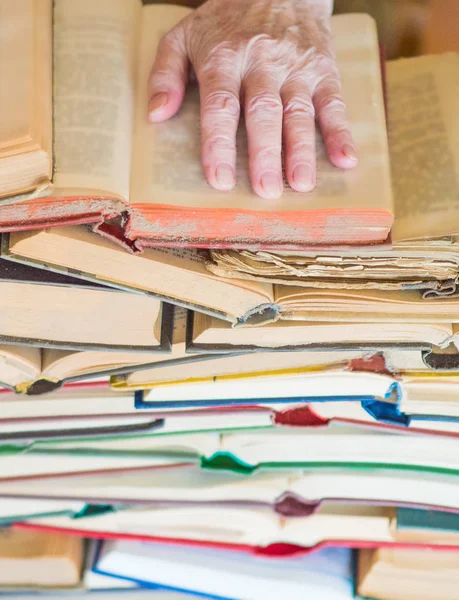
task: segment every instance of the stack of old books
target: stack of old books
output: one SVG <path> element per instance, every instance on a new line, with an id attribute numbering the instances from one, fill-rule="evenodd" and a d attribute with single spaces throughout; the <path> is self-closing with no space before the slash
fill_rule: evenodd
<path id="1" fill-rule="evenodd" d="M 363 14 L 334 17 L 333 32 L 351 124 L 361 157 L 358 169 L 344 172 L 330 166 L 318 133 L 318 188 L 302 195 L 286 189 L 281 200 L 269 204 L 249 191 L 243 125 L 240 132 L 238 185 L 232 193 L 218 193 L 205 186 L 199 162 L 199 110 L 196 90 L 191 89 L 179 115 L 163 125 L 146 124 L 146 78 L 159 36 L 187 13 L 187 8 L 142 4 L 137 0 L 0 0 L 0 346 L 0 586 L 2 595 L 52 597 L 97 592 L 97 598 L 176 600 L 190 595 L 241 600 L 320 598 L 342 600 L 358 596 L 386 600 L 451 600 L 459 598 L 459 166 L 459 127 L 455 109 L 459 90 L 459 57 L 453 54 L 404 60 L 382 66 L 374 22 Z"/>

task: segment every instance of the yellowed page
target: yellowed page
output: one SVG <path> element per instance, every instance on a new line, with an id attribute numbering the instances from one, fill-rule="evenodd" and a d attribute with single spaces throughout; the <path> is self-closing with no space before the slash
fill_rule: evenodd
<path id="1" fill-rule="evenodd" d="M 0 100 L 0 149 L 7 148 L 14 143 L 19 143 L 30 140 L 33 117 L 33 105 L 31 101 L 34 93 L 33 85 L 34 81 L 33 72 L 34 63 L 33 54 L 34 0 L 18 0 L 14 2 L 10 0 L 0 0 L 0 20 L 1 24 L 0 49 Z M 23 32 L 24 36 L 18 36 L 18 31 Z M 8 118 L 3 117 L 8 114 Z"/>
<path id="2" fill-rule="evenodd" d="M 95 189 L 127 199 L 129 195 L 129 185 L 132 135 L 133 127 L 133 95 L 137 49 L 136 44 L 141 7 L 140 0 L 55 0 L 54 19 L 54 114 L 55 170 L 54 181 L 56 188 L 79 189 Z"/>
<path id="3" fill-rule="evenodd" d="M 10 359 L 16 360 L 21 362 L 33 369 L 38 373 L 39 373 L 42 367 L 42 350 L 37 347 L 11 345 L 0 345 L 0 353 Z"/>
<path id="4" fill-rule="evenodd" d="M 2 198 L 34 190 L 38 187 L 49 184 L 52 174 L 52 0 L 0 0 L 0 192 Z"/>
<path id="5" fill-rule="evenodd" d="M 400 343 L 444 345 L 449 342 L 454 327 L 449 323 L 429 323 L 391 322 L 387 319 L 376 326 L 365 323 L 363 314 L 360 323 L 358 313 L 355 318 L 349 320 L 344 313 L 341 318 L 319 320 L 324 316 L 316 309 L 308 316 L 302 317 L 301 309 L 288 314 L 289 321 L 283 319 L 257 327 L 241 327 L 233 328 L 227 323 L 195 312 L 194 319 L 193 342 L 204 347 L 216 344 L 227 344 L 233 346 L 235 350 L 240 350 L 242 346 L 257 346 L 261 348 L 279 348 L 283 346 L 297 346 L 321 344 L 351 344 L 356 348 L 363 344 L 391 344 L 395 346 Z M 324 353 L 320 352 L 316 359 L 316 365 L 325 362 Z M 303 312 L 308 313 L 309 306 L 305 306 Z M 307 359 L 309 353 L 305 353 L 303 361 Z M 396 362 L 400 365 L 400 360 L 397 356 Z M 290 307 L 288 305 L 284 308 L 288 311 Z"/>
<path id="6" fill-rule="evenodd" d="M 29 284 L 2 282 L 0 301 L 0 335 L 74 343 L 88 343 L 139 346 L 156 346 L 159 342 L 159 330 L 161 319 L 161 304 L 159 300 L 140 294 L 129 294 L 114 291 L 110 293 L 104 290 L 88 290 L 84 288 L 68 288 L 64 286 L 54 286 L 36 285 L 31 300 Z"/>
<path id="7" fill-rule="evenodd" d="M 393 241 L 401 241 L 406 239 L 443 236 L 459 232 L 459 122 L 457 114 L 459 91 L 459 55 L 452 53 L 438 56 L 429 56 L 390 62 L 387 69 L 389 108 L 389 134 L 395 202 L 395 224 L 393 230 Z"/>
<path id="8" fill-rule="evenodd" d="M 143 11 L 134 139 L 134 155 L 132 167 L 131 203 L 158 203 L 179 206 L 207 208 L 225 208 L 279 211 L 356 208 L 393 211 L 388 152 L 378 46 L 374 22 L 366 15 L 346 15 L 333 18 L 333 29 L 335 44 L 342 75 L 343 93 L 347 103 L 351 126 L 361 158 L 359 167 L 348 172 L 332 167 L 326 156 L 320 135 L 318 145 L 318 185 L 314 191 L 306 194 L 294 192 L 286 186 L 282 199 L 267 202 L 252 192 L 248 174 L 247 142 L 243 125 L 239 128 L 237 186 L 233 192 L 218 192 L 209 187 L 205 181 L 200 160 L 200 125 L 198 91 L 196 87 L 191 89 L 178 116 L 163 124 L 147 124 L 147 91 L 148 77 L 158 41 L 162 34 L 190 11 L 182 7 L 146 6 Z"/>
<path id="9" fill-rule="evenodd" d="M 204 310 L 209 308 L 222 312 L 222 318 L 228 318 L 233 321 L 260 305 L 273 302 L 273 288 L 272 284 L 238 280 L 230 280 L 217 277 L 206 269 L 204 255 L 196 249 L 148 249 L 139 255 L 133 256 L 116 244 L 81 227 L 56 228 L 47 230 L 16 232 L 10 235 L 10 252 L 43 263 L 81 271 L 84 276 L 94 276 L 101 281 L 111 282 L 137 290 L 150 291 L 191 304 Z"/>
<path id="10" fill-rule="evenodd" d="M 11 386 L 15 386 L 25 382 L 39 378 L 41 370 L 42 356 L 42 350 L 37 347 L 31 347 L 11 345 L 0 345 L 0 382 Z"/>
<path id="11" fill-rule="evenodd" d="M 441 299 L 423 299 L 421 294 L 416 291 L 346 290 L 325 290 L 278 285 L 275 288 L 275 302 L 280 305 L 282 319 L 360 322 L 382 321 L 387 322 L 405 321 L 412 324 L 427 323 L 435 324 L 442 323 L 459 323 L 459 301 L 454 296 Z"/>
<path id="12" fill-rule="evenodd" d="M 116 369 L 132 365 L 135 366 L 140 364 L 157 362 L 170 358 L 169 354 L 138 352 L 129 351 L 128 352 L 96 350 L 80 351 L 70 351 L 46 348 L 48 349 L 43 349 L 43 368 L 42 377 L 53 380 L 59 380 L 74 376 L 80 376 L 92 373 L 96 373 L 111 369 Z"/>
<path id="13" fill-rule="evenodd" d="M 35 59 L 37 64 L 36 73 L 36 90 L 38 90 L 38 98 L 33 97 L 32 101 L 35 105 L 34 135 L 39 141 L 41 149 L 46 152 L 50 162 L 49 174 L 52 179 L 53 161 L 53 48 L 53 0 L 35 0 L 37 19 L 35 35 Z"/>
<path id="14" fill-rule="evenodd" d="M 37 92 L 35 88 L 36 81 L 35 42 L 35 30 L 37 23 L 37 16 L 38 0 L 0 0 L 0 20 L 1 24 L 0 47 L 0 102 L 0 150 L 5 149 L 9 150 L 13 146 L 31 142 Z M 51 0 L 42 0 L 41 5 L 48 3 L 51 7 Z"/>

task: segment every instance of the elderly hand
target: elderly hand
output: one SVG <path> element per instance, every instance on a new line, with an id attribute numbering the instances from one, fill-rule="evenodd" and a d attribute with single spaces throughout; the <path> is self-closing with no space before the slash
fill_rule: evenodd
<path id="1" fill-rule="evenodd" d="M 256 193 L 267 199 L 280 198 L 283 188 L 282 165 L 282 137 L 284 142 L 284 155 L 286 175 L 289 185 L 295 190 L 305 192 L 314 188 L 316 179 L 315 133 L 315 116 L 319 122 L 330 160 L 338 168 L 353 168 L 358 162 L 355 146 L 348 126 L 338 73 L 330 37 L 330 19 L 333 0 L 210 0 L 184 19 L 162 38 L 152 70 L 150 84 L 149 119 L 154 122 L 164 121 L 178 112 L 184 97 L 191 62 L 200 87 L 203 166 L 208 183 L 217 190 L 231 190 L 235 184 L 236 147 L 235 143 L 241 104 L 244 110 L 249 149 L 249 166 L 252 185 Z"/>

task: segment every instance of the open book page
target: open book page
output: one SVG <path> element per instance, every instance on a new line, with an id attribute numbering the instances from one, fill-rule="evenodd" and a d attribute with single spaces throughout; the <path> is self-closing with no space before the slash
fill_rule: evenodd
<path id="1" fill-rule="evenodd" d="M 389 62 L 387 71 L 389 106 L 389 133 L 395 202 L 395 224 L 393 230 L 393 241 L 415 238 L 447 236 L 459 232 L 459 122 L 457 116 L 457 100 L 459 96 L 459 55 L 451 54 L 428 56 Z"/>
<path id="2" fill-rule="evenodd" d="M 8 0 L 0 0 L 0 13 L 2 25 L 2 34 L 0 38 L 0 80 L 4 83 L 0 88 L 0 114 L 9 116 L 0 120 L 0 154 L 11 152 L 14 148 L 21 149 L 21 144 L 28 144 L 31 140 L 31 134 L 34 112 L 34 106 L 32 99 L 36 97 L 34 70 L 34 31 L 36 24 L 36 16 L 35 5 L 38 3 L 33 0 L 19 0 L 15 3 Z"/>
<path id="3" fill-rule="evenodd" d="M 36 65 L 35 72 L 35 93 L 37 97 L 33 96 L 31 100 L 34 105 L 34 128 L 32 132 L 40 147 L 46 154 L 50 163 L 50 177 L 52 168 L 53 148 L 53 60 L 52 56 L 53 48 L 53 0 L 35 0 L 34 4 L 36 13 L 35 45 L 34 56 Z"/>
<path id="4" fill-rule="evenodd" d="M 41 370 L 42 354 L 42 350 L 36 347 L 32 347 L 9 345 L 0 345 L 0 382 L 13 386 L 18 385 L 26 381 L 30 381 L 36 379 L 39 375 Z"/>
<path id="5" fill-rule="evenodd" d="M 417 290 L 390 291 L 382 290 L 323 290 L 311 288 L 300 288 L 293 286 L 275 285 L 275 301 L 280 306 L 282 318 L 294 318 L 312 320 L 328 320 L 371 321 L 371 319 L 389 322 L 406 318 L 408 322 L 419 323 L 432 323 L 453 322 L 457 321 L 459 304 L 456 298 L 452 297 L 443 298 L 440 303 L 437 299 L 425 299 Z"/>
<path id="6" fill-rule="evenodd" d="M 14 3 L 9 0 L 0 0 L 0 15 L 2 26 L 2 34 L 0 38 L 0 80 L 4 83 L 0 87 L 0 113 L 9 117 L 0 119 L 0 155 L 8 154 L 13 145 L 19 145 L 30 140 L 30 132 L 33 115 L 33 107 L 30 101 L 34 94 L 33 83 L 33 29 L 34 25 L 33 0 L 18 0 Z M 24 32 L 24 38 L 17 35 L 18 31 Z"/>
<path id="7" fill-rule="evenodd" d="M 426 309 L 430 308 L 441 312 L 441 306 L 448 306 L 459 307 L 458 301 L 454 298 L 449 298 L 444 300 L 440 303 L 433 301 L 427 301 L 422 298 L 422 295 L 415 290 L 394 291 L 368 290 L 336 290 L 332 289 L 324 290 L 284 285 L 274 285 L 275 301 L 282 304 L 287 302 L 298 303 L 308 302 L 319 298 L 325 301 L 332 301 L 337 298 L 342 303 L 351 306 L 354 302 L 379 301 L 384 302 L 388 305 L 396 306 L 401 304 L 406 305 L 411 305 L 422 312 L 422 308 Z"/>
<path id="8" fill-rule="evenodd" d="M 0 40 L 0 113 L 3 117 L 0 121 L 0 196 L 7 196 L 33 190 L 39 185 L 49 183 L 52 172 L 52 0 L 20 0 L 13 2 L 9 0 L 0 0 L 0 19 L 2 28 Z"/>
<path id="9" fill-rule="evenodd" d="M 249 311 L 263 304 L 270 304 L 273 299 L 273 287 L 270 283 L 247 281 L 236 279 L 226 279 L 212 274 L 205 266 L 206 254 L 198 250 L 185 248 L 146 249 L 141 256 L 134 257 L 141 268 L 140 259 L 144 263 L 149 262 L 154 270 L 156 277 L 150 282 L 144 280 L 140 286 L 148 286 L 152 290 L 178 300 L 183 300 L 199 310 L 208 308 L 226 313 L 231 316 L 242 317 Z M 135 273 L 133 265 L 130 273 Z M 122 254 L 127 254 L 121 249 Z"/>
<path id="10" fill-rule="evenodd" d="M 9 250 L 11 254 L 30 260 L 35 264 L 46 264 L 54 270 L 70 273 L 79 271 L 82 278 L 92 278 L 136 290 L 149 291 L 191 304 L 204 310 L 209 308 L 235 317 L 241 317 L 248 311 L 262 304 L 273 302 L 272 284 L 266 283 L 222 278 L 214 275 L 205 268 L 205 254 L 193 249 L 162 249 L 146 250 L 135 257 L 116 244 L 81 227 L 56 228 L 46 230 L 19 232 L 12 233 L 9 239 Z"/>
<path id="11" fill-rule="evenodd" d="M 386 210 L 391 213 L 393 208 L 378 45 L 374 23 L 365 15 L 345 15 L 333 19 L 335 45 L 341 70 L 344 96 L 347 102 L 352 131 L 360 154 L 360 163 L 357 169 L 346 171 L 335 168 L 329 163 L 320 136 L 318 136 L 318 186 L 309 194 L 293 192 L 287 185 L 282 199 L 268 203 L 252 192 L 248 172 L 247 142 L 243 122 L 239 127 L 237 187 L 231 193 L 215 191 L 206 183 L 201 165 L 199 92 L 196 86 L 189 88 L 184 105 L 177 116 L 162 124 L 147 124 L 148 78 L 159 37 L 188 12 L 184 8 L 148 6 L 143 9 L 141 41 L 134 138 L 134 156 L 132 169 L 131 204 L 152 203 L 187 207 L 248 209 L 262 211 L 299 211 L 329 209 L 364 209 Z"/>
<path id="12" fill-rule="evenodd" d="M 137 365 L 164 360 L 164 355 L 159 353 L 107 351 L 101 350 L 73 351 L 45 348 L 43 351 L 43 365 L 42 376 L 47 379 L 58 381 L 73 376 L 80 376 L 101 371 L 116 369 L 131 365 Z"/>
<path id="13" fill-rule="evenodd" d="M 358 317 L 349 321 L 344 313 L 342 319 L 328 320 L 316 312 L 317 321 L 313 321 L 307 314 L 309 309 L 292 309 L 287 305 L 280 320 L 257 327 L 233 327 L 216 319 L 208 318 L 205 323 L 199 314 L 195 313 L 193 333 L 193 342 L 202 349 L 218 344 L 227 344 L 233 347 L 233 351 L 242 351 L 248 346 L 254 346 L 262 349 L 321 345 L 323 350 L 329 345 L 350 345 L 354 354 L 348 350 L 336 350 L 332 352 L 297 352 L 299 361 L 295 363 L 295 358 L 283 364 L 282 352 L 278 353 L 268 368 L 279 369 L 286 367 L 319 366 L 328 363 L 346 361 L 366 355 L 361 345 L 374 347 L 380 344 L 389 344 L 395 347 L 401 343 L 408 343 L 414 346 L 430 344 L 444 347 L 448 345 L 455 326 L 450 323 L 440 323 L 380 322 L 376 327 L 360 321 Z M 400 356 L 384 353 L 387 361 L 398 371 L 408 362 L 410 370 L 425 369 L 420 350 L 411 353 L 402 350 Z M 268 360 L 272 358 L 260 352 L 260 370 L 267 370 Z M 242 371 L 246 372 L 249 358 L 244 356 Z"/>
<path id="14" fill-rule="evenodd" d="M 133 99 L 134 79 L 137 56 L 137 34 L 141 8 L 140 0 L 55 0 L 54 19 L 54 121 L 55 167 L 54 182 L 57 189 L 63 188 L 83 191 L 98 190 L 106 194 L 128 198 L 133 124 Z"/>

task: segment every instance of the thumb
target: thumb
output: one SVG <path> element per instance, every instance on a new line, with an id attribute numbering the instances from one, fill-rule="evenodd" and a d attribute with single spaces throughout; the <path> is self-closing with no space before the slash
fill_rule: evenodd
<path id="1" fill-rule="evenodd" d="M 184 34 L 182 28 L 177 27 L 162 38 L 158 46 L 156 58 L 151 71 L 149 83 L 149 94 L 148 117 L 151 122 L 160 122 L 168 119 L 176 114 L 182 104 L 188 79 L 188 69 L 189 63 L 183 38 Z"/>

